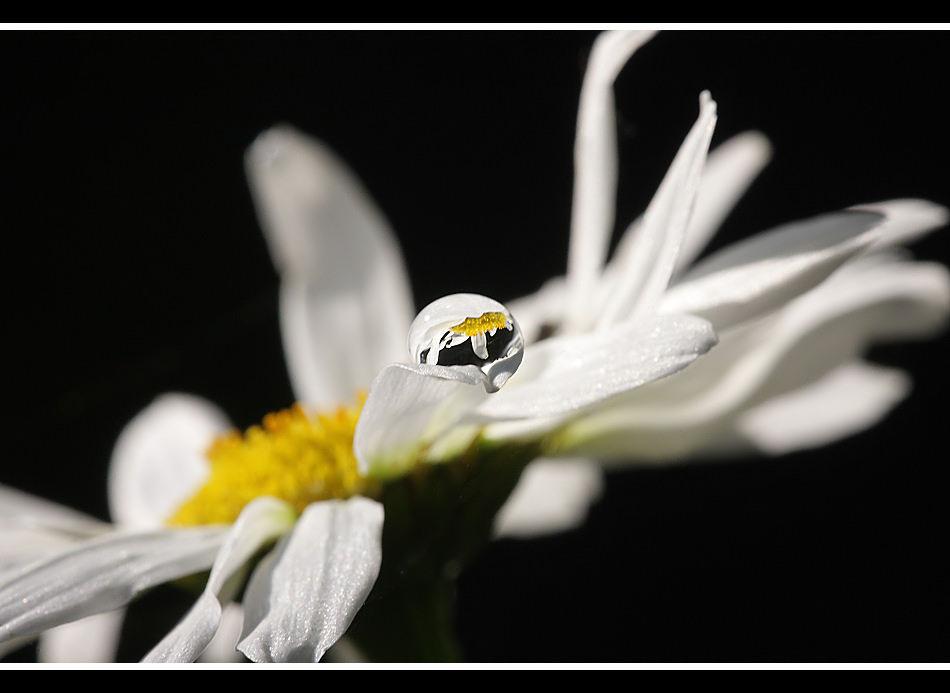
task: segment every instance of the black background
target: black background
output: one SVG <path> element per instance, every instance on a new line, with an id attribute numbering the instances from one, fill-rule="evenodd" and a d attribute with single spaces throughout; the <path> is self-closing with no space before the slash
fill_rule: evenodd
<path id="1" fill-rule="evenodd" d="M 105 474 L 113 441 L 125 422 L 161 391 L 195 392 L 220 404 L 242 427 L 293 401 L 278 334 L 275 276 L 253 213 L 242 170 L 242 152 L 259 131 L 277 122 L 290 122 L 328 142 L 359 175 L 397 230 L 419 306 L 447 293 L 472 290 L 505 300 L 530 292 L 565 267 L 572 173 L 572 143 L 578 91 L 593 33 L 533 31 L 195 32 L 5 32 L 0 43 L 0 154 L 3 182 L 3 452 L 0 481 L 106 518 Z M 818 451 L 775 459 L 616 472 L 585 527 L 553 538 L 493 543 L 465 572 L 459 584 L 459 630 L 468 659 L 481 661 L 944 661 L 950 648 L 947 584 L 947 336 L 930 342 L 873 349 L 873 359 L 908 369 L 916 384 L 912 397 L 876 429 Z M 776 146 L 774 161 L 727 222 L 714 247 L 784 221 L 863 202 L 913 195 L 948 204 L 947 163 L 950 159 L 945 77 L 950 45 L 944 32 L 757 31 L 664 33 L 641 51 L 617 81 L 622 169 L 618 199 L 618 227 L 642 211 L 697 112 L 697 95 L 708 87 L 720 106 L 716 142 L 749 128 L 764 130 Z M 945 230 L 914 247 L 921 259 L 950 260 Z"/>

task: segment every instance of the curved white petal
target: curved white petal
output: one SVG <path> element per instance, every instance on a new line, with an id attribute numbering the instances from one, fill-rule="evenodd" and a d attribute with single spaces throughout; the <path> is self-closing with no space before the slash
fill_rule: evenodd
<path id="1" fill-rule="evenodd" d="M 119 436 L 113 451 L 108 478 L 108 491 L 110 510 L 114 521 L 124 528 L 145 530 L 162 527 L 170 516 L 195 490 L 207 476 L 208 464 L 204 453 L 216 436 L 232 428 L 225 414 L 211 403 L 201 398 L 184 394 L 172 393 L 160 396 L 127 424 Z"/>
<path id="2" fill-rule="evenodd" d="M 117 534 L 91 540 L 3 575 L 0 584 L 0 642 L 15 637 L 32 635 L 55 626 L 123 606 L 144 589 L 209 568 L 226 532 L 220 527 L 128 534 Z"/>
<path id="3" fill-rule="evenodd" d="M 767 400 L 800 389 L 859 357 L 870 344 L 896 338 L 904 339 L 928 335 L 943 326 L 950 311 L 950 273 L 940 264 L 903 261 L 887 255 L 872 254 L 853 261 L 820 285 L 767 319 L 722 333 L 719 346 L 685 372 L 623 396 L 569 426 L 564 435 L 562 453 L 630 461 L 650 459 L 664 460 L 688 457 L 731 431 L 736 415 Z"/>
<path id="4" fill-rule="evenodd" d="M 112 531 L 111 526 L 77 511 L 8 487 L 0 486 L 0 570 L 66 547 L 76 542 Z"/>
<path id="5" fill-rule="evenodd" d="M 317 662 L 326 650 L 343 635 L 375 583 L 381 562 L 383 505 L 365 498 L 357 497 L 344 501 L 328 501 L 311 504 L 304 512 L 294 529 L 255 570 L 245 593 L 245 632 L 237 648 L 252 660 L 260 662 Z"/>
<path id="6" fill-rule="evenodd" d="M 248 504 L 231 527 L 215 559 L 205 589 L 190 611 L 172 631 L 145 656 L 144 662 L 193 662 L 199 657 L 215 636 L 223 614 L 222 602 L 230 601 L 228 581 L 242 570 L 249 559 L 263 547 L 291 529 L 297 515 L 290 505 L 274 498 L 260 497 Z"/>
<path id="7" fill-rule="evenodd" d="M 606 32 L 598 36 L 592 48 L 581 92 L 574 150 L 575 172 L 567 278 L 569 289 L 569 302 L 566 307 L 568 324 L 572 324 L 583 314 L 590 293 L 594 288 L 605 259 L 614 220 L 617 168 L 615 109 L 612 87 L 614 81 L 632 54 L 655 34 L 649 31 L 627 31 L 623 32 Z"/>
<path id="8" fill-rule="evenodd" d="M 514 490 L 495 518 L 494 533 L 496 537 L 526 538 L 568 530 L 583 524 L 589 508 L 602 494 L 604 483 L 602 470 L 597 463 L 586 459 L 539 459 L 530 463 L 525 469 Z"/>
<path id="9" fill-rule="evenodd" d="M 126 609 L 118 609 L 87 617 L 49 629 L 40 635 L 38 646 L 38 658 L 40 662 L 55 663 L 103 663 L 114 662 Z"/>
<path id="10" fill-rule="evenodd" d="M 243 627 L 244 613 L 242 605 L 234 602 L 229 602 L 224 607 L 217 631 L 198 661 L 202 663 L 233 663 L 243 661 L 244 657 L 237 649 L 237 645 L 240 640 Z"/>
<path id="11" fill-rule="evenodd" d="M 109 528 L 109 525 L 73 509 L 13 488 L 0 485 L 0 522 L 15 520 L 22 524 L 83 534 L 94 534 Z"/>
<path id="12" fill-rule="evenodd" d="M 362 473 L 378 478 L 388 478 L 405 471 L 417 458 L 420 451 L 448 429 L 487 397 L 484 373 L 475 365 L 447 367 L 443 366 L 391 364 L 382 370 L 374 381 L 361 413 L 354 436 L 354 451 Z"/>
<path id="13" fill-rule="evenodd" d="M 635 222 L 627 252 L 615 265 L 614 285 L 606 304 L 600 312 L 597 323 L 598 329 L 607 329 L 615 323 L 626 320 L 636 320 L 651 314 L 671 278 L 699 187 L 700 179 L 716 120 L 716 104 L 707 91 L 700 95 L 700 115 L 688 134 L 641 220 Z"/>
<path id="14" fill-rule="evenodd" d="M 855 361 L 843 365 L 817 381 L 797 390 L 772 398 L 742 413 L 735 424 L 736 431 L 758 451 L 774 455 L 825 445 L 868 428 L 880 420 L 910 392 L 911 379 L 902 371 Z"/>
<path id="15" fill-rule="evenodd" d="M 525 363 L 504 389 L 485 400 L 475 413 L 487 420 L 540 418 L 571 414 L 609 398 L 681 370 L 718 343 L 716 334 L 707 321 L 690 316 L 658 316 L 637 324 L 623 323 L 608 331 L 552 338 L 537 344 L 526 352 Z"/>
<path id="16" fill-rule="evenodd" d="M 704 169 L 694 208 L 676 260 L 676 273 L 686 268 L 700 254 L 728 214 L 771 158 L 772 148 L 767 138 L 762 133 L 751 131 L 734 136 L 711 151 Z"/>
<path id="17" fill-rule="evenodd" d="M 246 168 L 261 224 L 282 280 L 280 316 L 285 350 L 293 386 L 299 399 L 315 407 L 331 407 L 350 400 L 358 389 L 365 389 L 376 372 L 386 364 L 404 358 L 404 341 L 414 310 L 401 254 L 386 222 L 358 181 L 324 145 L 284 125 L 262 133 L 247 151 Z"/>
<path id="18" fill-rule="evenodd" d="M 676 262 L 676 272 L 681 271 L 700 253 L 728 213 L 771 157 L 771 145 L 761 132 L 747 132 L 736 136 L 712 150 L 704 168 L 694 208 Z M 566 277 L 560 276 L 548 280 L 538 291 L 507 303 L 512 313 L 518 320 L 527 344 L 535 342 L 544 331 L 559 328 L 563 319 L 567 292 Z M 605 268 L 598 285 L 586 307 L 586 324 L 591 324 L 609 299 L 631 252 L 642 219 L 638 219 L 628 229 L 621 239 L 615 254 Z"/>
<path id="19" fill-rule="evenodd" d="M 567 292 L 566 282 L 564 276 L 558 276 L 547 281 L 538 291 L 508 302 L 509 309 L 521 328 L 525 343 L 529 345 L 537 341 L 548 331 L 552 331 L 560 327 L 563 316 L 564 308 Z"/>
<path id="20" fill-rule="evenodd" d="M 759 316 L 784 304 L 818 284 L 849 259 L 872 244 L 881 232 L 876 228 L 885 218 L 880 214 L 861 211 L 842 211 L 784 225 L 722 250 L 699 264 L 664 294 L 659 311 L 666 313 L 688 313 L 706 318 L 719 330 Z"/>
<path id="21" fill-rule="evenodd" d="M 895 200 L 858 205 L 850 209 L 880 213 L 886 218 L 880 227 L 881 232 L 880 237 L 872 247 L 876 250 L 882 250 L 898 245 L 908 244 L 928 233 L 948 224 L 948 210 L 944 207 L 925 200 L 917 199 L 899 199 Z"/>

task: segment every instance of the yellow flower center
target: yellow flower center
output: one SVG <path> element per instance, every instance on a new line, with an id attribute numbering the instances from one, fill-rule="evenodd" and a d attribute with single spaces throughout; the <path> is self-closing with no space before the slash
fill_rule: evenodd
<path id="1" fill-rule="evenodd" d="M 261 426 L 253 426 L 244 433 L 235 431 L 216 438 L 206 453 L 210 463 L 210 472 L 205 484 L 168 519 L 171 525 L 198 525 L 234 522 L 246 504 L 258 497 L 271 496 L 284 500 L 301 512 L 312 502 L 330 499 L 344 499 L 357 494 L 373 495 L 377 489 L 372 482 L 360 476 L 352 449 L 355 427 L 366 396 L 362 393 L 356 405 L 341 407 L 332 412 L 309 415 L 298 403 L 289 409 L 266 415 Z"/>
<path id="2" fill-rule="evenodd" d="M 504 328 L 507 324 L 507 318 L 504 313 L 498 312 L 487 312 L 476 318 L 470 317 L 460 323 L 449 328 L 454 332 L 458 334 L 463 334 L 470 337 L 487 332 L 493 329 L 499 329 Z"/>

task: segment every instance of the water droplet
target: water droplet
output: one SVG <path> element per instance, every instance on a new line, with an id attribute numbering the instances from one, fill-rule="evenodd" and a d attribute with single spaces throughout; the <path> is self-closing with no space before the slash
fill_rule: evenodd
<path id="1" fill-rule="evenodd" d="M 411 325 L 408 337 L 409 350 L 414 363 L 445 366 L 475 365 L 487 375 L 486 389 L 493 392 L 501 388 L 520 365 L 523 356 L 524 340 L 519 326 L 505 306 L 487 297 L 475 294 L 453 294 L 432 302 L 421 311 Z"/>

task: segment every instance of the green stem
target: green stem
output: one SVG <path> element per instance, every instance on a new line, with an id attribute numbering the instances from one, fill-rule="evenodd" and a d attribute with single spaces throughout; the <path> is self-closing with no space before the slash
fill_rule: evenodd
<path id="1" fill-rule="evenodd" d="M 461 650 L 455 638 L 454 623 L 454 591 L 449 580 L 443 579 L 423 584 L 416 582 L 404 584 L 399 590 L 391 591 L 383 598 L 371 599 L 364 605 L 347 634 L 369 661 L 380 662 L 456 662 L 462 659 Z"/>
<path id="2" fill-rule="evenodd" d="M 439 464 L 421 464 L 404 477 L 387 483 L 382 489 L 381 500 L 385 509 L 383 536 L 383 563 L 374 590 L 346 634 L 370 661 L 393 662 L 438 662 L 461 661 L 462 655 L 454 634 L 454 577 L 469 558 L 490 538 L 493 519 L 517 482 L 526 464 L 538 454 L 538 447 L 526 445 L 490 445 L 479 441 L 458 457 Z"/>

